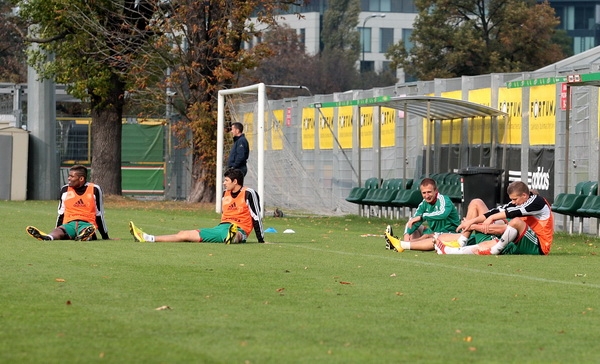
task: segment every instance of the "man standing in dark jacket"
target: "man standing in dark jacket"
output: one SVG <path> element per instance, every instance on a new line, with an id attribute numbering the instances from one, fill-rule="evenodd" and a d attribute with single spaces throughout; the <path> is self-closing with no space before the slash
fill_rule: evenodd
<path id="1" fill-rule="evenodd" d="M 247 160 L 249 156 L 249 145 L 247 140 L 243 132 L 243 124 L 238 122 L 234 122 L 231 126 L 231 132 L 233 136 L 233 145 L 229 155 L 227 167 L 241 170 L 245 176 L 247 173 Z"/>

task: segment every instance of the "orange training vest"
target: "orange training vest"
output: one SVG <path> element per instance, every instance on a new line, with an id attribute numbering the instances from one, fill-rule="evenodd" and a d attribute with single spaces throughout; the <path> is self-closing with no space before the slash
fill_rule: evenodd
<path id="1" fill-rule="evenodd" d="M 234 223 L 244 230 L 248 236 L 253 229 L 253 220 L 250 209 L 246 202 L 245 197 L 246 187 L 242 187 L 236 199 L 232 197 L 231 191 L 226 191 L 222 199 L 222 217 L 221 222 L 227 222 Z"/>
<path id="2" fill-rule="evenodd" d="M 89 183 L 83 195 L 78 195 L 72 187 L 67 187 L 66 197 L 64 201 L 64 218 L 63 222 L 67 223 L 71 221 L 79 220 L 91 223 L 97 228 L 96 219 L 96 204 L 94 192 L 94 183 Z"/>

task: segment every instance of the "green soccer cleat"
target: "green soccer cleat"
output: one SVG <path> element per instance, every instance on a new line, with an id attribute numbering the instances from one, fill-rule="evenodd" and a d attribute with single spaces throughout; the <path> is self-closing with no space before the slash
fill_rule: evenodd
<path id="1" fill-rule="evenodd" d="M 79 235 L 76 236 L 74 240 L 77 241 L 87 241 L 91 240 L 96 230 L 94 226 L 90 224 L 90 226 L 84 228 Z"/>
<path id="2" fill-rule="evenodd" d="M 232 223 L 229 228 L 228 231 L 227 236 L 224 241 L 225 244 L 234 244 L 238 242 L 236 240 L 238 228 L 237 225 Z"/>
<path id="3" fill-rule="evenodd" d="M 136 227 L 132 221 L 129 222 L 130 232 L 134 238 L 134 241 L 139 242 L 146 242 L 143 235 L 144 234 L 142 230 L 140 228 Z"/>
<path id="4" fill-rule="evenodd" d="M 27 226 L 26 231 L 29 235 L 38 240 L 47 241 L 53 240 L 49 235 L 32 226 Z"/>

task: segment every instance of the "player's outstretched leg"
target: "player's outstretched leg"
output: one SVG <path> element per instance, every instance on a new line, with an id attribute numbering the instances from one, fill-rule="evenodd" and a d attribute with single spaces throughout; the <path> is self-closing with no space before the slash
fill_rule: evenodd
<path id="1" fill-rule="evenodd" d="M 79 241 L 90 241 L 94 234 L 96 229 L 93 225 L 90 225 L 82 230 L 80 234 L 76 236 L 74 240 Z"/>
<path id="2" fill-rule="evenodd" d="M 227 236 L 224 241 L 225 244 L 234 244 L 240 242 L 236 240 L 238 229 L 237 225 L 232 223 L 229 227 L 228 231 Z"/>
<path id="3" fill-rule="evenodd" d="M 140 228 L 136 227 L 132 221 L 130 221 L 129 224 L 130 232 L 134 238 L 134 241 L 139 242 L 146 242 L 143 235 L 144 235 L 143 231 Z"/>
<path id="4" fill-rule="evenodd" d="M 400 241 L 397 237 L 393 236 L 393 233 L 391 225 L 387 225 L 384 238 L 386 242 L 386 249 L 388 249 L 399 252 L 403 252 L 404 250 L 401 246 Z"/>
<path id="5" fill-rule="evenodd" d="M 27 226 L 26 231 L 29 235 L 38 240 L 48 241 L 53 240 L 51 236 L 41 231 L 35 227 L 31 226 Z"/>

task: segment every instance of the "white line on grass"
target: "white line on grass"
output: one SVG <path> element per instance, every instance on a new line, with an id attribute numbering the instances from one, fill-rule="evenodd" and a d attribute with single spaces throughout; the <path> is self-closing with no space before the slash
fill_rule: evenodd
<path id="1" fill-rule="evenodd" d="M 355 253 L 340 251 L 322 249 L 305 245 L 283 244 L 282 245 L 317 251 L 346 255 L 360 256 L 372 258 L 381 258 L 389 260 L 400 261 L 417 265 L 421 265 L 432 266 L 462 270 L 475 273 L 517 278 L 521 278 L 533 281 L 548 283 L 552 283 L 593 288 L 600 289 L 600 284 L 592 284 L 566 281 L 556 280 L 531 276 L 497 272 L 483 270 L 458 266 L 423 261 L 421 260 L 412 260 L 395 257 L 387 257 L 378 255 Z"/>

